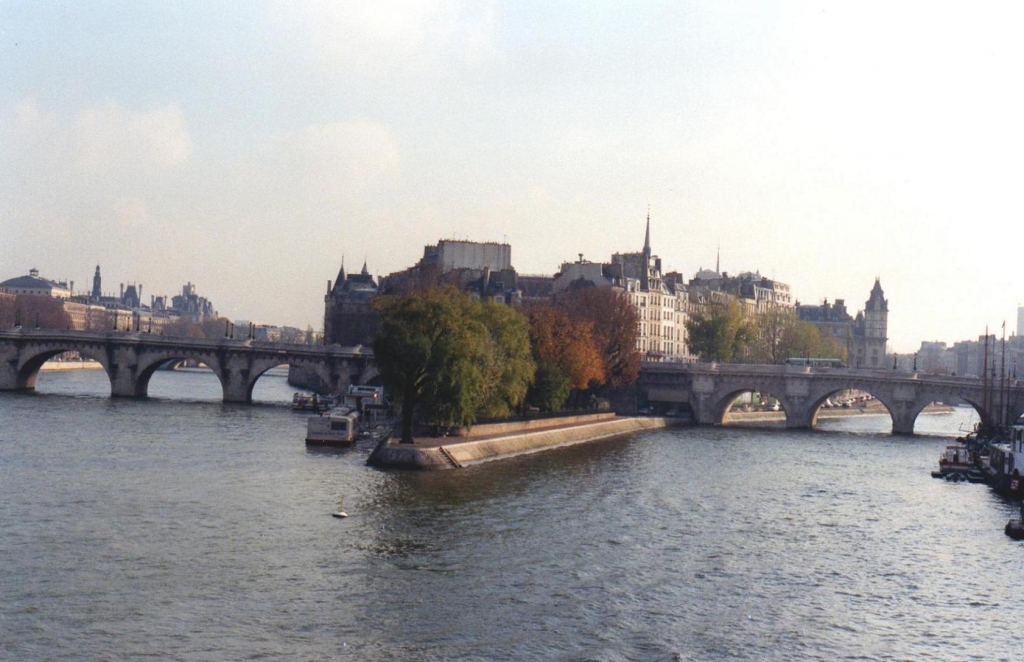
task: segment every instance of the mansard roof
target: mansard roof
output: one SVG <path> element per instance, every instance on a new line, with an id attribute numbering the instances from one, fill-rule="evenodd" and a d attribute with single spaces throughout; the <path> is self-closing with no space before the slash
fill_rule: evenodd
<path id="1" fill-rule="evenodd" d="M 67 289 L 67 287 L 46 279 L 33 275 L 26 275 L 13 278 L 0 282 L 0 287 L 11 288 L 20 288 L 24 289 L 29 288 L 41 289 L 48 288 L 56 288 Z"/>

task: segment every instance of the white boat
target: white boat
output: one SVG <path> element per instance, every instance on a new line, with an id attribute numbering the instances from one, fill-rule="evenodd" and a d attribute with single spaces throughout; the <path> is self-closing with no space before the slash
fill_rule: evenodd
<path id="1" fill-rule="evenodd" d="M 973 460 L 966 445 L 960 444 L 949 444 L 940 456 L 939 463 L 939 470 L 943 477 L 951 473 L 960 473 L 965 475 L 973 468 Z"/>
<path id="2" fill-rule="evenodd" d="M 307 421 L 307 430 L 306 443 L 312 445 L 339 446 L 349 446 L 353 444 L 358 434 L 359 422 L 359 416 L 358 412 L 346 409 L 337 409 L 312 416 Z"/>
<path id="3" fill-rule="evenodd" d="M 327 411 L 336 405 L 336 398 L 329 396 L 321 396 L 314 393 L 309 393 L 297 392 L 293 395 L 292 406 L 293 411 L 311 411 L 320 412 Z"/>
<path id="4" fill-rule="evenodd" d="M 1024 425 L 1015 425 L 1010 428 L 1010 438 L 1008 442 L 1002 441 L 991 445 L 989 465 L 989 482 L 998 493 L 1008 496 L 1015 497 L 1024 495 L 1024 478 L 1022 474 L 1024 470 Z"/>

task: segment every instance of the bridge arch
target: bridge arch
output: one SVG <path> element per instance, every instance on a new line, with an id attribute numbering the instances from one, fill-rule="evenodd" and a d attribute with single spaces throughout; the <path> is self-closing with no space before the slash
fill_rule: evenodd
<path id="1" fill-rule="evenodd" d="M 715 425 L 734 425 L 743 423 L 743 415 L 733 416 L 732 407 L 743 394 L 753 393 L 759 394 L 761 398 L 768 397 L 777 401 L 779 406 L 778 411 L 783 414 L 784 420 L 788 420 L 788 412 L 784 397 L 771 392 L 763 383 L 759 385 L 736 387 L 726 390 L 721 396 L 716 398 L 712 414 Z M 748 423 L 765 423 L 764 419 L 758 420 L 749 420 Z"/>
<path id="2" fill-rule="evenodd" d="M 257 383 L 261 377 L 274 368 L 285 365 L 289 365 L 293 362 L 285 358 L 275 358 L 256 362 L 248 372 L 244 395 L 244 401 L 250 404 L 253 400 L 253 392 Z"/>
<path id="3" fill-rule="evenodd" d="M 116 395 L 140 398 L 148 397 L 149 384 L 156 371 L 168 363 L 174 361 L 186 361 L 191 360 L 209 367 L 220 382 L 223 394 L 227 392 L 224 376 L 216 356 L 201 352 L 175 351 L 168 351 L 148 353 L 140 359 L 136 366 L 134 379 L 122 385 L 122 391 Z"/>
<path id="4" fill-rule="evenodd" d="M 887 415 L 895 427 L 894 407 L 889 396 L 881 389 L 876 388 L 870 389 L 865 384 L 854 386 L 831 387 L 815 391 L 812 395 L 807 409 L 810 417 L 808 427 L 816 428 L 820 416 L 828 400 L 838 404 L 838 408 L 850 410 L 864 409 L 868 407 L 867 402 L 876 401 L 882 405 L 882 410 L 874 413 L 878 415 Z M 868 399 L 850 402 L 848 407 L 844 407 L 841 403 L 845 398 L 838 397 L 845 392 L 852 391 L 863 394 L 855 397 Z M 917 411 L 913 414 L 916 418 Z"/>
<path id="5" fill-rule="evenodd" d="M 113 381 L 106 353 L 102 348 L 58 346 L 39 348 L 22 358 L 16 372 L 14 390 L 34 391 L 39 372 L 43 365 L 49 360 L 54 357 L 67 352 L 76 352 L 81 356 L 94 360 L 101 365 L 113 389 Z"/>

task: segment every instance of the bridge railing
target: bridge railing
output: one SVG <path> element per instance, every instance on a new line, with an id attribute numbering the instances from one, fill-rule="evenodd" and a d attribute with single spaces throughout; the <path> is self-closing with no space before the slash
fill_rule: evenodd
<path id="1" fill-rule="evenodd" d="M 837 377 L 880 382 L 907 381 L 927 383 L 931 385 L 957 387 L 980 385 L 983 381 L 980 377 L 966 376 L 936 375 L 910 371 L 856 368 L 839 368 L 759 364 L 656 362 L 643 362 L 641 366 L 641 372 L 651 375 L 690 374 L 715 374 L 737 376 L 768 377 L 781 377 L 789 375 L 806 375 L 818 377 Z M 1007 385 L 1016 388 L 1022 384 L 1016 379 L 1007 381 Z"/>
<path id="2" fill-rule="evenodd" d="M 0 340 L 19 341 L 30 340 L 38 342 L 132 342 L 160 346 L 185 346 L 195 349 L 217 349 L 228 348 L 238 351 L 246 350 L 283 353 L 298 355 L 335 355 L 372 357 L 373 353 L 371 348 L 365 346 L 313 345 L 290 343 L 279 343 L 246 339 L 221 338 L 215 339 L 165 336 L 144 331 L 88 331 L 22 328 L 0 329 Z"/>

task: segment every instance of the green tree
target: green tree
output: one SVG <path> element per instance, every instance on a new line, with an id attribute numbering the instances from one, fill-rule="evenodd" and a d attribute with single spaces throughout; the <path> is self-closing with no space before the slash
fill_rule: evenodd
<path id="1" fill-rule="evenodd" d="M 382 317 L 381 331 L 374 344 L 375 360 L 383 383 L 392 392 L 402 410 L 402 442 L 412 442 L 414 422 L 418 419 L 442 426 L 471 425 L 479 412 L 504 414 L 521 405 L 534 375 L 535 366 L 530 355 L 526 323 L 515 310 L 500 310 L 498 304 L 480 304 L 450 287 L 422 290 L 401 298 L 383 297 L 374 302 Z"/>
<path id="2" fill-rule="evenodd" d="M 818 358 L 835 358 L 847 360 L 846 349 L 837 338 L 829 335 L 822 334 L 819 329 L 814 323 L 805 321 L 797 321 L 785 329 L 780 342 L 778 352 L 783 361 L 787 358 L 801 357 Z"/>
<path id="3" fill-rule="evenodd" d="M 543 411 L 551 412 L 561 410 L 571 393 L 570 381 L 557 366 L 547 363 L 542 363 L 537 366 L 535 380 L 529 391 L 527 400 Z"/>
<path id="4" fill-rule="evenodd" d="M 482 414 L 492 417 L 506 417 L 522 406 L 529 388 L 535 377 L 536 365 L 533 358 L 529 335 L 529 324 L 527 318 L 517 310 L 507 305 L 491 302 L 478 304 L 480 318 L 489 333 L 489 373 L 488 396 L 482 405 Z"/>
<path id="5" fill-rule="evenodd" d="M 726 302 L 715 302 L 707 304 L 698 311 L 691 315 L 686 324 L 689 350 L 706 361 L 730 362 L 742 358 L 757 338 L 757 326 L 755 321 L 745 316 L 741 306 L 734 298 Z"/>
<path id="6" fill-rule="evenodd" d="M 782 364 L 788 356 L 784 355 L 784 341 L 794 326 L 799 323 L 795 309 L 781 306 L 773 306 L 757 316 L 758 337 L 751 350 L 751 358 L 757 363 Z"/>

